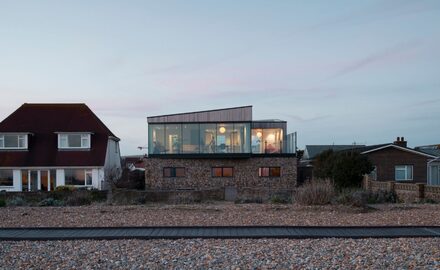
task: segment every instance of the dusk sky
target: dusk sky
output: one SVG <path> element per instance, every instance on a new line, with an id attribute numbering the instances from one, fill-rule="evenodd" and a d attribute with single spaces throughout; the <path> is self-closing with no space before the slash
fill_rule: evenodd
<path id="1" fill-rule="evenodd" d="M 121 140 L 121 150 L 124 155 L 146 153 L 136 148 L 147 143 L 147 116 L 248 105 L 253 105 L 254 119 L 278 118 L 288 121 L 288 132 L 298 131 L 298 147 L 303 150 L 305 144 L 374 144 L 391 142 L 398 136 L 405 136 L 410 146 L 440 144 L 440 1 L 266 1 L 191 1 L 14 1 L 0 1 L 0 122 L 24 103 L 86 103 Z"/>

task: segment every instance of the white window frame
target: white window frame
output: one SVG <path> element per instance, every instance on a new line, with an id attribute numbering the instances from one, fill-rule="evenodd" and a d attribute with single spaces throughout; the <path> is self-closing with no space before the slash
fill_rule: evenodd
<path id="1" fill-rule="evenodd" d="M 78 170 L 83 171 L 84 175 L 84 185 L 73 185 L 71 186 L 80 187 L 92 187 L 93 185 L 93 170 L 88 168 L 67 168 L 63 170 L 65 171 L 68 170 Z M 90 175 L 91 179 L 91 184 L 87 184 L 87 176 Z"/>
<path id="2" fill-rule="evenodd" d="M 395 168 L 395 181 L 412 181 L 414 177 L 413 176 L 414 172 L 413 167 L 413 165 L 396 165 Z M 397 179 L 397 170 L 401 170 L 405 172 L 405 179 Z M 409 178 L 408 172 L 408 168 L 411 168 L 411 178 Z"/>
<path id="3" fill-rule="evenodd" d="M 0 149 L 3 150 L 24 150 L 28 149 L 28 134 L 14 134 L 10 133 L 12 134 L 0 134 Z M 17 136 L 17 146 L 15 147 L 6 147 L 5 144 L 5 136 Z M 20 141 L 24 142 L 23 143 L 23 146 L 20 146 Z"/>
<path id="4" fill-rule="evenodd" d="M 89 133 L 59 133 L 58 136 L 58 148 L 61 149 L 90 149 L 91 147 L 91 134 Z M 69 146 L 69 136 L 71 135 L 79 135 L 80 137 L 81 146 L 77 147 L 73 147 Z M 62 146 L 61 140 L 65 140 L 67 146 Z"/>

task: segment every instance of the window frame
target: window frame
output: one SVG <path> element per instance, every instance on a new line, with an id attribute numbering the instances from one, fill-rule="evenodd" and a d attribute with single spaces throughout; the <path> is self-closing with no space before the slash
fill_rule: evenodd
<path id="1" fill-rule="evenodd" d="M 93 170 L 88 168 L 71 168 L 73 169 L 68 168 L 70 169 L 64 169 L 64 180 L 66 184 L 66 171 L 67 170 L 74 170 L 72 171 L 78 170 L 83 171 L 84 179 L 84 184 L 82 185 L 75 185 L 67 184 L 66 185 L 78 187 L 92 187 L 93 185 Z M 91 185 L 87 184 L 87 177 L 88 173 L 91 177 Z"/>
<path id="2" fill-rule="evenodd" d="M 163 174 L 163 178 L 185 178 L 186 176 L 186 168 L 184 167 L 163 167 L 163 171 L 162 169 Z M 180 176 L 178 176 L 177 171 L 178 170 L 183 170 L 184 174 Z M 170 170 L 170 176 L 166 176 L 165 173 L 166 170 Z"/>
<path id="3" fill-rule="evenodd" d="M 91 133 L 58 133 L 58 149 L 64 149 L 62 150 L 69 149 L 91 149 Z M 69 146 L 69 136 L 71 136 L 74 135 L 80 136 L 80 142 L 81 146 L 77 147 L 78 146 Z M 65 137 L 66 145 L 68 146 L 62 146 L 62 145 L 61 141 L 64 140 Z M 84 139 L 87 139 L 88 144 L 83 144 Z"/>
<path id="4" fill-rule="evenodd" d="M 259 177 L 279 178 L 281 177 L 281 166 L 272 166 L 270 167 L 259 167 L 258 172 Z M 279 171 L 279 175 L 274 175 L 272 169 L 278 169 Z M 263 175 L 264 169 L 268 169 L 268 175 Z"/>
<path id="5" fill-rule="evenodd" d="M 234 167 L 227 166 L 225 167 L 211 167 L 211 177 L 216 178 L 233 178 L 234 176 Z M 224 169 L 231 169 L 232 174 L 230 175 L 232 176 L 225 176 Z M 216 176 L 214 173 L 215 168 L 216 169 L 221 169 L 221 176 Z"/>
<path id="6" fill-rule="evenodd" d="M 7 134 L 9 133 L 2 133 L 4 134 L 0 134 L 0 150 L 27 150 L 28 148 L 28 134 L 20 133 L 13 133 Z M 17 138 L 17 146 L 10 147 L 6 147 L 5 144 L 5 136 L 16 136 Z M 22 139 L 23 145 L 24 146 L 20 146 L 20 142 Z"/>
<path id="7" fill-rule="evenodd" d="M 414 170 L 413 165 L 395 165 L 394 171 L 395 177 L 395 181 L 413 181 L 414 177 Z M 397 171 L 399 170 L 403 171 L 404 169 L 405 175 L 405 179 L 397 179 Z M 409 179 L 408 174 L 408 168 L 411 168 L 411 176 Z M 402 168 L 397 168 L 400 167 Z"/>

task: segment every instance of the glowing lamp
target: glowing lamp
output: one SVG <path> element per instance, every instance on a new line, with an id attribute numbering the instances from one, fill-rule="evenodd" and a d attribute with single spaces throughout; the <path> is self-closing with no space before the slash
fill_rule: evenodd
<path id="1" fill-rule="evenodd" d="M 258 138 L 261 138 L 262 136 L 262 132 L 258 131 L 260 132 L 256 132 L 258 133 L 256 134 Z"/>
<path id="2" fill-rule="evenodd" d="M 222 126 L 222 127 L 219 128 L 219 132 L 223 134 L 224 132 L 225 134 L 226 128 Z"/>

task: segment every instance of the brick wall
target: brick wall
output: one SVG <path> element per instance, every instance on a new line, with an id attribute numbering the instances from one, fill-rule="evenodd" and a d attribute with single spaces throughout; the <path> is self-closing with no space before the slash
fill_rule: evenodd
<path id="1" fill-rule="evenodd" d="M 230 186 L 241 188 L 247 187 L 269 189 L 292 189 L 296 186 L 297 180 L 297 159 L 294 157 L 254 157 L 243 159 L 177 159 L 147 158 L 145 161 L 145 178 L 147 190 L 163 190 L 186 189 L 193 189 L 197 190 L 219 188 Z M 163 167 L 184 167 L 186 171 L 185 177 L 163 177 Z M 234 167 L 233 177 L 212 177 L 211 172 L 211 167 Z M 281 167 L 281 177 L 259 177 L 258 170 L 261 167 Z"/>
<path id="2" fill-rule="evenodd" d="M 427 185 L 423 183 L 398 183 L 394 181 L 377 181 L 371 180 L 368 176 L 364 176 L 363 183 L 363 188 L 367 190 L 372 192 L 385 191 L 394 191 L 399 199 L 400 200 L 406 202 L 417 202 L 422 200 L 427 199 L 440 202 L 440 186 L 433 186 Z"/>
<path id="3" fill-rule="evenodd" d="M 377 181 L 389 181 L 395 179 L 395 165 L 413 165 L 413 181 L 408 181 L 409 183 L 413 183 L 417 182 L 422 183 L 426 183 L 427 177 L 427 164 L 428 158 L 424 156 L 417 154 L 412 153 L 394 148 L 389 147 L 384 149 L 366 154 L 373 165 L 377 167 Z"/>

